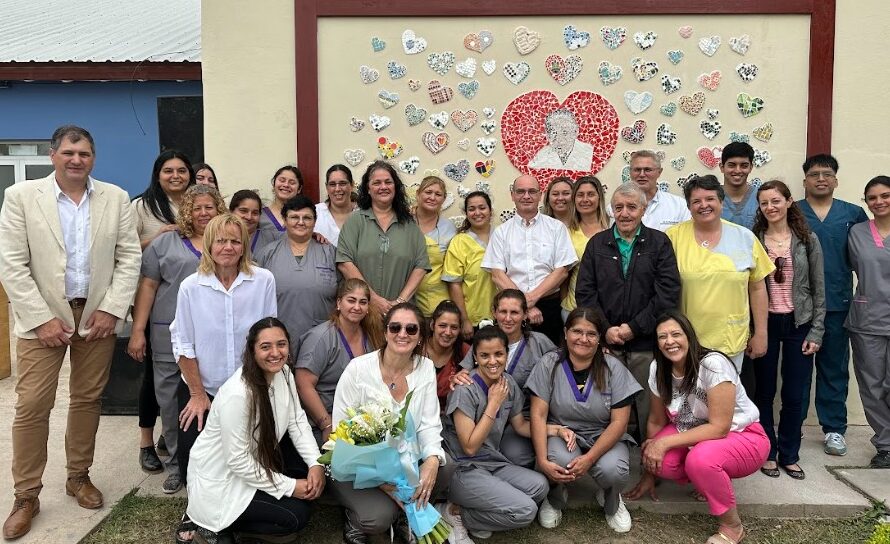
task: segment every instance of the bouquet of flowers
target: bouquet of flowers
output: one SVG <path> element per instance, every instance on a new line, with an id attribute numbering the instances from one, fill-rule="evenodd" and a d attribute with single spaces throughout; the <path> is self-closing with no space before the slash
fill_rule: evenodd
<path id="1" fill-rule="evenodd" d="M 450 533 L 451 527 L 441 519 L 440 514 L 429 503 L 420 509 L 412 499 L 419 480 L 418 462 L 420 454 L 415 431 L 408 409 L 413 392 L 409 392 L 402 410 L 392 410 L 392 403 L 382 400 L 347 409 L 347 418 L 340 421 L 322 448 L 322 454 L 317 461 L 326 466 L 333 479 L 340 481 L 351 481 L 356 490 L 377 487 L 383 484 L 392 484 L 395 488 L 394 495 L 401 503 L 412 531 L 416 535 L 419 544 L 443 544 Z"/>

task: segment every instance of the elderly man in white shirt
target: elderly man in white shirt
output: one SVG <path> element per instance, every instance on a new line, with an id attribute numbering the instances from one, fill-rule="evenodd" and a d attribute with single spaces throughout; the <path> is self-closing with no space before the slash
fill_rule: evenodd
<path id="1" fill-rule="evenodd" d="M 511 188 L 511 196 L 516 208 L 516 215 L 496 229 L 492 234 L 482 262 L 482 268 L 488 270 L 499 290 L 514 288 L 524 292 L 529 309 L 528 317 L 534 329 L 546 335 L 556 344 L 561 343 L 562 327 L 559 287 L 578 260 L 570 240 L 567 228 L 558 220 L 538 212 L 538 206 L 541 196 L 540 183 L 531 175 L 522 175 L 515 180 Z"/>
<path id="2" fill-rule="evenodd" d="M 654 152 L 647 150 L 635 151 L 631 156 L 630 169 L 632 179 L 646 194 L 647 206 L 641 222 L 646 226 L 664 232 L 669 228 L 684 221 L 691 219 L 691 215 L 684 199 L 667 191 L 660 191 L 657 184 L 663 169 L 659 158 Z M 609 214 L 612 218 L 612 211 L 610 206 Z"/>

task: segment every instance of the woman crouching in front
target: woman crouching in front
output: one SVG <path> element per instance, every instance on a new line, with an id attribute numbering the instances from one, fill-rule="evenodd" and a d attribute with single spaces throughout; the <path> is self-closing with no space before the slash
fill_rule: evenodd
<path id="1" fill-rule="evenodd" d="M 690 321 L 679 311 L 669 311 L 656 321 L 657 350 L 650 369 L 649 386 L 652 394 L 647 436 L 652 437 L 642 445 L 642 460 L 645 471 L 639 483 L 627 496 L 632 500 L 648 494 L 654 499 L 655 478 L 660 477 L 684 483 L 691 481 L 697 491 L 708 503 L 711 514 L 718 517 L 718 531 L 708 539 L 707 544 L 737 544 L 746 536 L 737 509 L 731 479 L 744 477 L 754 473 L 763 465 L 770 451 L 770 443 L 759 421 L 759 413 L 755 405 L 749 400 L 733 363 L 725 354 L 710 350 L 700 345 Z"/>
<path id="2" fill-rule="evenodd" d="M 290 360 L 290 339 L 284 324 L 271 316 L 258 321 L 249 329 L 242 365 L 220 388 L 210 410 L 207 424 L 191 450 L 188 486 L 189 503 L 187 514 L 197 526 L 194 542 L 214 544 L 226 541 L 229 536 L 219 532 L 237 532 L 265 541 L 292 542 L 309 521 L 310 502 L 320 496 L 325 486 L 324 470 L 317 460 L 320 454 L 304 411 L 296 394 L 292 374 L 286 363 Z"/>

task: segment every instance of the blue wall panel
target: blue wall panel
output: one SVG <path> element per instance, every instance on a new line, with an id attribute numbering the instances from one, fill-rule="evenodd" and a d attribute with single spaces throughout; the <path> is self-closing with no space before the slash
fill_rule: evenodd
<path id="1" fill-rule="evenodd" d="M 77 124 L 89 130 L 96 141 L 97 154 L 93 177 L 119 185 L 134 196 L 142 192 L 148 183 L 153 163 L 159 149 L 156 98 L 166 96 L 199 96 L 203 93 L 201 83 L 196 81 L 183 82 L 131 82 L 20 83 L 12 81 L 7 88 L 0 88 L 0 140 L 48 140 L 55 128 L 63 124 Z"/>

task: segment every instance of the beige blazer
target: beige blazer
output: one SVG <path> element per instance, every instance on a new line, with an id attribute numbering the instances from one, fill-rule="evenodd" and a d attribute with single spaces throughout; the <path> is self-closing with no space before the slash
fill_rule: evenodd
<path id="1" fill-rule="evenodd" d="M 65 270 L 67 258 L 55 194 L 55 173 L 45 178 L 18 183 L 6 189 L 0 221 L 0 279 L 9 297 L 15 319 L 15 333 L 19 338 L 35 339 L 37 327 L 56 317 L 74 327 L 73 313 L 65 297 Z M 133 221 L 127 193 L 115 185 L 92 179 L 94 190 L 90 197 L 90 278 L 89 293 L 83 313 L 79 334 L 84 337 L 90 332 L 83 327 L 93 312 L 100 309 L 119 318 L 118 333 L 134 297 L 140 269 L 141 251 Z"/>

